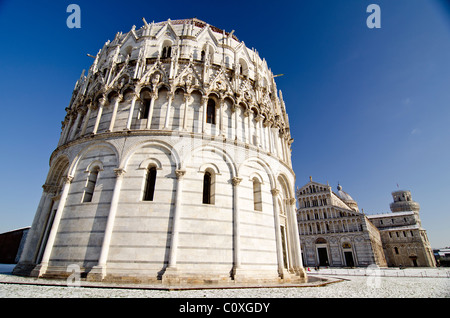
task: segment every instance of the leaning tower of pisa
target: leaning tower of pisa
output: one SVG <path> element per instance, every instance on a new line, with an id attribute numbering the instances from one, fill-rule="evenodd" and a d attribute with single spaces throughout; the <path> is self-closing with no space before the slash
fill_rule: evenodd
<path id="1" fill-rule="evenodd" d="M 114 39 L 106 42 L 93 59 L 93 64 L 77 81 L 62 126 L 59 143 L 51 155 L 49 172 L 44 184 L 42 196 L 20 261 L 14 270 L 15 274 L 42 277 L 64 277 L 70 274 L 67 267 L 76 265 L 87 280 L 176 283 L 235 282 L 271 282 L 304 281 L 306 277 L 302 264 L 295 210 L 294 173 L 292 169 L 290 148 L 292 141 L 286 108 L 268 65 L 255 49 L 250 49 L 231 32 L 226 32 L 195 18 L 151 23 L 145 22 L 139 30 L 134 27 L 127 33 L 117 33 Z"/>

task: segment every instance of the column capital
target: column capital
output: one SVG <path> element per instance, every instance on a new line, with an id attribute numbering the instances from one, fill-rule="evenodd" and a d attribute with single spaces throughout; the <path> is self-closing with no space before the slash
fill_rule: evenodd
<path id="1" fill-rule="evenodd" d="M 122 102 L 123 100 L 123 94 L 118 94 L 118 96 L 116 98 L 116 102 Z"/>
<path id="2" fill-rule="evenodd" d="M 259 122 L 265 118 L 265 117 L 260 114 L 258 114 L 255 118 L 256 121 Z"/>
<path id="3" fill-rule="evenodd" d="M 86 104 L 87 109 L 90 110 L 88 109 L 93 110 L 95 109 L 95 107 L 94 103 L 90 102 Z"/>
<path id="4" fill-rule="evenodd" d="M 123 175 L 127 172 L 123 169 L 119 168 L 117 169 L 113 169 L 114 173 L 115 173 L 116 177 L 123 177 Z"/>
<path id="5" fill-rule="evenodd" d="M 188 103 L 191 96 L 191 94 L 189 93 L 185 93 L 183 97 L 183 101 L 186 103 L 187 101 Z"/>
<path id="6" fill-rule="evenodd" d="M 133 92 L 132 94 L 132 98 L 131 100 L 135 99 L 133 100 L 137 101 L 141 101 L 141 99 L 139 95 L 137 93 Z"/>
<path id="7" fill-rule="evenodd" d="M 175 170 L 176 178 L 179 179 L 180 179 L 185 175 L 186 171 L 184 170 L 179 169 Z"/>
<path id="8" fill-rule="evenodd" d="M 63 177 L 62 177 L 65 184 L 70 184 L 72 182 L 73 178 L 73 176 L 65 176 Z"/>
<path id="9" fill-rule="evenodd" d="M 57 189 L 58 187 L 54 185 L 44 184 L 42 187 L 44 192 L 49 193 L 55 194 L 57 191 Z"/>
<path id="10" fill-rule="evenodd" d="M 87 112 L 87 107 L 83 107 L 85 106 L 77 108 L 78 114 L 81 114 L 79 115 L 84 116 Z"/>
<path id="11" fill-rule="evenodd" d="M 98 101 L 99 106 L 102 106 L 103 107 L 108 105 L 109 103 L 108 104 L 108 99 L 103 95 Z"/>
<path id="12" fill-rule="evenodd" d="M 288 201 L 290 205 L 294 205 L 296 201 L 296 199 L 294 198 L 289 198 Z"/>
<path id="13" fill-rule="evenodd" d="M 238 186 L 242 180 L 242 178 L 234 177 L 233 176 L 232 181 L 233 186 Z"/>
<path id="14" fill-rule="evenodd" d="M 206 104 L 208 102 L 209 98 L 208 96 L 202 96 L 202 98 L 201 99 L 203 104 Z"/>
<path id="15" fill-rule="evenodd" d="M 277 196 L 280 192 L 280 190 L 276 188 L 273 188 L 271 191 L 271 192 L 273 196 Z"/>
<path id="16" fill-rule="evenodd" d="M 153 99 L 157 99 L 158 97 L 158 91 L 152 91 L 150 94 L 151 98 Z"/>

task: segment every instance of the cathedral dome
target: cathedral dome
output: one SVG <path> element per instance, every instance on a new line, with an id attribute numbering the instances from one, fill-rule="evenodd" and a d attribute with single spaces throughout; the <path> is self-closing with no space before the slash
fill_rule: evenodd
<path id="1" fill-rule="evenodd" d="M 359 210 L 356 201 L 346 192 L 342 190 L 342 186 L 339 184 L 338 183 L 337 190 L 338 190 L 336 194 L 341 200 L 354 210 Z"/>
<path id="2" fill-rule="evenodd" d="M 135 26 L 127 33 L 120 32 L 97 53 L 87 74 L 83 72 L 76 84 L 63 122 L 59 143 L 50 158 L 50 167 L 41 200 L 20 261 L 14 273 L 48 277 L 67 276 L 67 266 L 75 263 L 89 280 L 178 283 L 256 281 L 301 281 L 305 278 L 296 226 L 294 190 L 295 177 L 291 162 L 291 137 L 286 107 L 267 63 L 254 49 L 248 49 L 232 32 L 226 32 L 197 19 L 190 19 L 147 23 L 144 18 L 144 25 L 137 30 Z"/>
<path id="3" fill-rule="evenodd" d="M 349 194 L 342 190 L 342 186 L 339 184 L 338 183 L 337 190 L 337 195 L 344 201 L 354 201 L 352 197 Z"/>

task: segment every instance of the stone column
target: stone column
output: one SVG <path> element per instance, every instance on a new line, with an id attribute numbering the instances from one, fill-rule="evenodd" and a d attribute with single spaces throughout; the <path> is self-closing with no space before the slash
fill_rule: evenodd
<path id="1" fill-rule="evenodd" d="M 62 127 L 60 128 L 62 129 L 60 137 L 58 144 L 58 146 L 62 145 L 64 142 L 65 137 L 67 129 L 69 128 L 67 126 L 68 122 L 66 117 L 61 123 Z"/>
<path id="2" fill-rule="evenodd" d="M 249 139 L 250 131 L 249 127 L 250 119 L 250 114 L 249 110 L 245 110 L 244 112 L 244 116 L 247 120 L 247 124 L 245 125 L 244 123 L 244 132 L 243 141 L 246 143 L 250 143 L 250 137 Z"/>
<path id="3" fill-rule="evenodd" d="M 234 127 L 235 133 L 234 131 L 235 136 L 234 139 L 236 140 L 240 139 L 238 137 L 238 122 L 240 109 L 239 105 L 234 104 L 233 111 L 234 116 L 234 120 L 235 124 Z M 239 113 L 238 111 L 239 109 Z"/>
<path id="4" fill-rule="evenodd" d="M 98 265 L 93 268 L 92 272 L 92 276 L 100 274 L 102 280 L 106 275 L 106 267 L 107 259 L 109 251 L 111 239 L 114 226 L 115 220 L 119 199 L 123 178 L 126 171 L 123 169 L 113 169 L 116 175 L 116 179 L 111 202 L 103 241 L 99 259 Z"/>
<path id="5" fill-rule="evenodd" d="M 207 107 L 208 97 L 204 96 L 203 95 L 202 100 L 203 113 L 202 124 L 202 133 L 205 133 L 206 125 Z"/>
<path id="6" fill-rule="evenodd" d="M 90 117 L 93 105 L 92 104 L 88 104 L 90 105 L 87 105 L 88 110 L 84 120 L 82 129 L 80 135 L 81 136 L 85 135 L 87 127 Z"/>
<path id="7" fill-rule="evenodd" d="M 239 202 L 239 198 L 238 193 L 239 195 L 238 187 L 243 178 L 234 177 L 232 178 L 233 190 L 233 243 L 234 259 L 233 276 L 236 281 L 237 276 L 241 266 L 240 247 L 240 215 Z"/>
<path id="8" fill-rule="evenodd" d="M 168 102 L 166 112 L 165 121 L 163 129 L 168 129 L 169 127 L 170 109 L 174 96 L 175 95 L 171 92 L 168 92 L 167 97 Z"/>
<path id="9" fill-rule="evenodd" d="M 183 130 L 187 130 L 187 112 L 189 100 L 191 95 L 190 94 L 186 94 L 184 97 L 184 105 L 183 122 Z M 195 127 L 193 128 L 195 129 Z M 193 131 L 195 132 L 197 131 Z"/>
<path id="10" fill-rule="evenodd" d="M 122 94 L 119 94 L 115 99 L 115 101 L 112 115 L 110 125 L 108 131 L 111 132 L 113 131 L 117 114 L 118 108 L 119 103 L 123 100 L 123 98 Z"/>
<path id="11" fill-rule="evenodd" d="M 255 126 L 256 134 L 256 140 L 257 138 L 256 146 L 261 147 L 262 147 L 262 145 L 261 141 L 263 137 L 262 134 L 262 119 L 264 119 L 264 117 L 259 114 L 258 115 L 255 119 L 256 121 L 256 128 Z"/>
<path id="12" fill-rule="evenodd" d="M 147 121 L 146 129 L 150 129 L 151 125 L 153 112 L 154 104 L 155 100 L 159 97 L 158 96 L 157 92 L 153 92 L 151 95 L 151 99 L 148 116 L 146 117 L 148 118 Z"/>
<path id="13" fill-rule="evenodd" d="M 288 202 L 289 203 L 288 214 L 288 218 L 290 221 L 291 232 L 293 236 L 292 240 L 293 244 L 292 248 L 293 250 L 293 262 L 294 271 L 300 275 L 301 277 L 305 277 L 305 272 L 303 268 L 302 256 L 301 251 L 298 225 L 297 218 L 295 212 L 296 209 L 295 204 L 295 198 L 290 198 Z M 326 231 L 326 226 L 325 229 Z"/>
<path id="14" fill-rule="evenodd" d="M 63 140 L 62 144 L 66 143 L 68 138 L 69 133 L 72 127 L 73 120 L 73 116 L 71 112 L 69 116 L 69 121 L 66 128 L 64 132 L 64 135 L 62 139 Z"/>
<path id="15" fill-rule="evenodd" d="M 274 217 L 276 242 L 277 250 L 278 271 L 281 278 L 283 278 L 285 274 L 283 259 L 282 239 L 281 238 L 279 216 L 278 201 L 277 199 L 280 192 L 278 189 L 275 188 L 271 190 L 273 201 L 273 209 Z"/>
<path id="16" fill-rule="evenodd" d="M 62 189 L 62 193 L 60 198 L 58 206 L 49 235 L 41 263 L 36 270 L 37 270 L 37 276 L 42 276 L 47 270 L 48 265 L 53 247 L 56 237 L 62 215 L 64 209 L 68 194 L 73 177 L 72 176 L 68 176 L 64 178 L 64 184 Z"/>
<path id="17" fill-rule="evenodd" d="M 251 116 L 253 112 L 251 110 L 246 112 L 248 112 L 247 118 L 248 130 L 248 142 L 249 144 L 253 144 L 252 135 L 252 129 L 251 124 L 252 126 L 252 121 Z"/>
<path id="18" fill-rule="evenodd" d="M 82 110 L 78 110 L 76 119 L 74 124 L 71 130 L 70 137 L 69 135 L 69 140 L 73 140 L 74 138 L 82 116 Z"/>
<path id="19" fill-rule="evenodd" d="M 224 119 L 224 105 L 225 103 L 223 99 L 221 99 L 219 103 L 219 135 L 221 136 L 225 136 L 223 121 Z"/>
<path id="20" fill-rule="evenodd" d="M 175 206 L 172 224 L 172 233 L 170 243 L 170 249 L 169 256 L 168 267 L 163 278 L 164 279 L 168 278 L 171 274 L 176 276 L 177 268 L 176 270 L 177 262 L 177 257 L 179 229 L 180 216 L 182 204 L 183 180 L 183 178 L 186 172 L 185 170 L 175 170 L 176 178 L 176 185 L 175 189 L 176 193 L 175 202 Z"/>
<path id="21" fill-rule="evenodd" d="M 28 233 L 26 241 L 19 261 L 13 273 L 18 272 L 20 273 L 21 270 L 25 269 L 30 266 L 34 266 L 41 242 L 41 238 L 44 234 L 48 217 L 51 211 L 50 209 L 52 200 L 54 193 L 50 193 L 55 187 L 53 186 L 43 185 L 43 192 L 31 227 Z"/>
<path id="22" fill-rule="evenodd" d="M 269 146 L 269 151 L 270 153 L 274 153 L 273 138 L 272 132 L 272 128 L 269 122 L 268 126 Z"/>
<path id="23" fill-rule="evenodd" d="M 138 98 L 136 94 L 133 94 L 133 98 L 132 99 L 130 108 L 129 113 L 125 130 L 129 130 L 131 129 L 131 125 L 134 111 L 135 103 Z"/>
<path id="24" fill-rule="evenodd" d="M 92 134 L 96 134 L 98 129 L 102 114 L 104 106 L 105 106 L 106 102 L 107 102 L 105 97 L 102 97 L 99 101 L 98 111 L 96 120 Z"/>

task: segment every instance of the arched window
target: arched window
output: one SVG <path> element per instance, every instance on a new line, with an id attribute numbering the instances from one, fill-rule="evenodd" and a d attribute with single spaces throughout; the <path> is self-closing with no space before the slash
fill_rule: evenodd
<path id="1" fill-rule="evenodd" d="M 206 204 L 211 204 L 211 173 L 207 172 L 205 172 L 203 182 L 203 203 Z"/>
<path id="2" fill-rule="evenodd" d="M 253 178 L 253 192 L 254 210 L 257 211 L 262 211 L 262 200 L 261 185 L 260 181 L 256 178 Z"/>
<path id="3" fill-rule="evenodd" d="M 146 182 L 144 190 L 144 195 L 143 200 L 146 201 L 153 201 L 154 197 L 154 193 L 156 181 L 156 177 L 157 173 L 156 167 L 152 167 L 148 169 L 148 170 L 146 178 Z"/>
<path id="4" fill-rule="evenodd" d="M 95 188 L 95 187 L 100 169 L 97 165 L 90 170 L 85 187 L 85 190 L 84 190 L 82 202 L 91 202 Z"/>
<path id="5" fill-rule="evenodd" d="M 203 201 L 202 199 L 203 204 L 214 204 L 215 188 L 215 176 L 213 172 L 207 171 L 206 171 L 204 175 L 203 182 Z"/>
<path id="6" fill-rule="evenodd" d="M 140 116 L 141 119 L 147 119 L 149 114 L 149 111 L 151 100 L 150 98 L 144 98 L 142 102 L 142 106 Z"/>
<path id="7" fill-rule="evenodd" d="M 395 254 L 399 254 L 399 252 L 398 247 L 394 247 Z"/>
<path id="8" fill-rule="evenodd" d="M 162 50 L 161 57 L 162 59 L 171 57 L 171 46 L 166 46 L 165 47 L 164 46 Z"/>
<path id="9" fill-rule="evenodd" d="M 206 122 L 211 124 L 215 124 L 215 116 L 216 118 L 215 109 L 215 101 L 211 99 L 209 99 L 207 105 L 207 115 Z"/>

